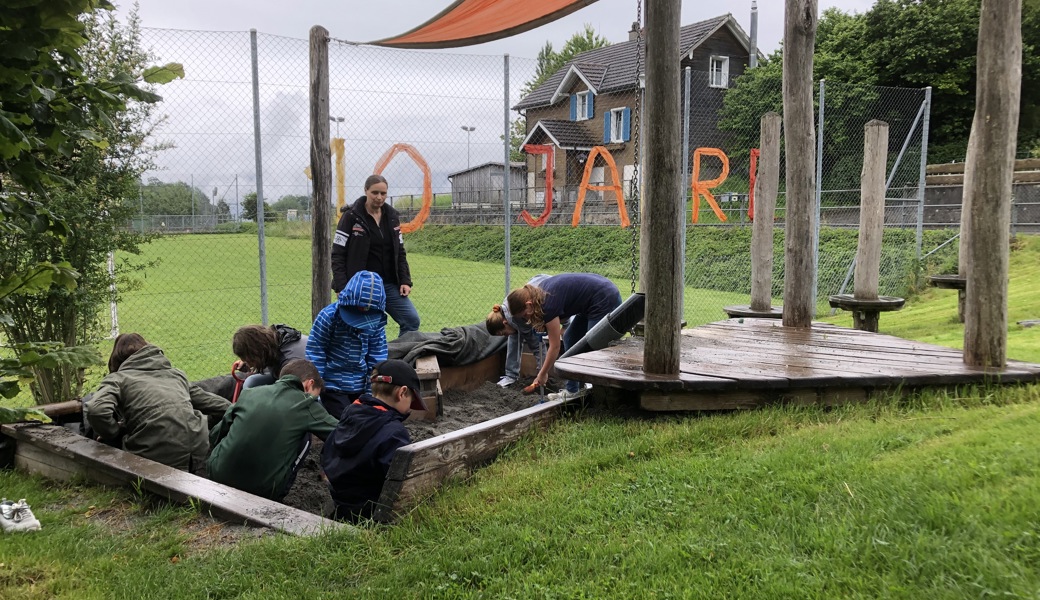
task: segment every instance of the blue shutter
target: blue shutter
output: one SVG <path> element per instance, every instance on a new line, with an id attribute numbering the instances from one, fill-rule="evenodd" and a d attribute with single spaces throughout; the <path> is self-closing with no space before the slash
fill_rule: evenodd
<path id="1" fill-rule="evenodd" d="M 631 109 L 626 107 L 623 111 L 622 128 L 622 140 L 626 142 L 630 140 L 631 126 Z"/>
<path id="2" fill-rule="evenodd" d="M 604 128 L 603 141 L 605 144 L 610 142 L 611 138 L 611 111 L 606 111 L 604 114 Z"/>
<path id="3" fill-rule="evenodd" d="M 594 94 L 591 92 L 589 92 L 586 97 L 587 97 L 587 110 L 586 119 L 594 119 Z"/>
<path id="4" fill-rule="evenodd" d="M 577 97 L 574 93 L 570 97 L 570 121 L 577 121 Z"/>

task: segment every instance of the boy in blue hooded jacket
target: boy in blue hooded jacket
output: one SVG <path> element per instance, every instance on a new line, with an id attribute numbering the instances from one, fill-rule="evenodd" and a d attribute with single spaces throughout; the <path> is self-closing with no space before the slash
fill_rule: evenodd
<path id="1" fill-rule="evenodd" d="M 387 358 L 385 295 L 381 276 L 369 271 L 358 271 L 340 292 L 336 301 L 323 309 L 316 317 L 306 345 L 306 357 L 314 364 L 325 383 L 325 388 L 321 394 L 321 403 L 333 418 L 340 419 L 343 410 L 362 394 L 370 390 L 369 375 L 375 365 Z"/>

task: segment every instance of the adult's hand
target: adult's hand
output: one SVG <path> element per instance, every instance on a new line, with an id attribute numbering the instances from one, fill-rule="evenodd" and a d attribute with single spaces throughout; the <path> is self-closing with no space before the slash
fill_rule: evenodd
<path id="1" fill-rule="evenodd" d="M 410 295 L 411 290 L 411 286 L 402 284 L 400 287 L 400 294 L 402 297 L 406 297 Z"/>

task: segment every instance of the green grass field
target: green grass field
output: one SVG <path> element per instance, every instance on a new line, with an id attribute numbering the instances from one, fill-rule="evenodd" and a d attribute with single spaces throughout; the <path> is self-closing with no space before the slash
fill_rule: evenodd
<path id="1" fill-rule="evenodd" d="M 623 407 L 589 409 L 519 442 L 491 465 L 437 493 L 398 524 L 308 539 L 236 537 L 189 507 L 170 507 L 134 493 L 82 484 L 60 484 L 10 471 L 0 471 L 0 491 L 9 498 L 28 497 L 44 529 L 29 535 L 0 535 L 0 597 L 5 599 L 194 598 L 621 598 L 1038 598 L 1040 582 L 1040 385 L 1009 387 L 972 387 L 892 397 L 831 409 L 789 406 L 742 412 L 669 416 L 640 414 Z M 126 298 L 121 313 L 160 311 L 165 296 L 169 319 L 230 333 L 224 309 L 229 289 L 249 308 L 237 324 L 257 317 L 255 291 L 246 274 L 219 272 L 206 281 L 207 295 L 144 289 Z M 956 346 L 960 335 L 953 292 L 929 291 L 902 312 L 882 316 L 882 331 Z M 500 271 L 416 256 L 412 267 L 430 284 L 486 278 L 484 295 L 467 301 L 445 289 L 442 301 L 478 318 L 503 292 Z M 1012 257 L 1010 314 L 1038 318 L 1040 240 L 1030 239 Z M 309 283 L 279 280 L 284 299 L 271 298 L 287 320 L 307 317 L 307 302 L 290 300 Z M 1010 328 L 1009 356 L 1036 360 L 1037 330 Z M 201 264 L 206 256 L 184 257 L 192 246 L 171 238 L 154 247 L 172 260 Z M 223 257 L 228 248 L 215 240 L 208 253 Z M 284 268 L 306 269 L 286 255 Z"/>
<path id="2" fill-rule="evenodd" d="M 170 236 L 148 244 L 141 256 L 126 257 L 133 264 L 160 263 L 144 271 L 138 289 L 123 293 L 119 305 L 119 325 L 122 332 L 136 331 L 163 348 L 175 364 L 196 379 L 223 373 L 234 359 L 230 351 L 231 334 L 241 325 L 261 322 L 258 249 L 255 235 L 218 235 Z M 421 316 L 423 332 L 483 322 L 494 303 L 501 302 L 505 294 L 505 266 L 411 253 L 408 257 L 414 282 L 413 299 Z M 266 238 L 267 256 L 269 323 L 288 323 L 304 331 L 310 330 L 311 263 L 309 239 Z M 685 295 L 685 318 L 690 325 L 723 319 L 722 305 L 748 302 L 746 295 L 688 288 Z M 511 283 L 517 287 L 539 272 L 558 272 L 550 269 L 512 268 Z M 631 288 L 630 281 L 614 280 L 626 297 Z M 389 340 L 397 337 L 397 326 L 391 319 L 387 333 Z"/>

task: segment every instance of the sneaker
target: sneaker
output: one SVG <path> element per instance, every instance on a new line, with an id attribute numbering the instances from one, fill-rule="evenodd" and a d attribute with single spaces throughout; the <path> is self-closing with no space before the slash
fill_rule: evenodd
<path id="1" fill-rule="evenodd" d="M 591 391 L 591 386 L 584 386 L 576 392 L 571 392 L 565 389 L 555 393 L 549 394 L 547 397 L 548 400 L 571 400 L 585 397 Z"/>
<path id="2" fill-rule="evenodd" d="M 497 385 L 504 388 L 516 383 L 517 380 L 515 378 L 508 376 L 503 376 L 498 381 Z"/>
<path id="3" fill-rule="evenodd" d="M 40 521 L 35 517 L 25 499 L 21 499 L 19 502 L 15 503 L 3 499 L 0 503 L 0 525 L 5 532 L 36 531 L 41 529 Z"/>

